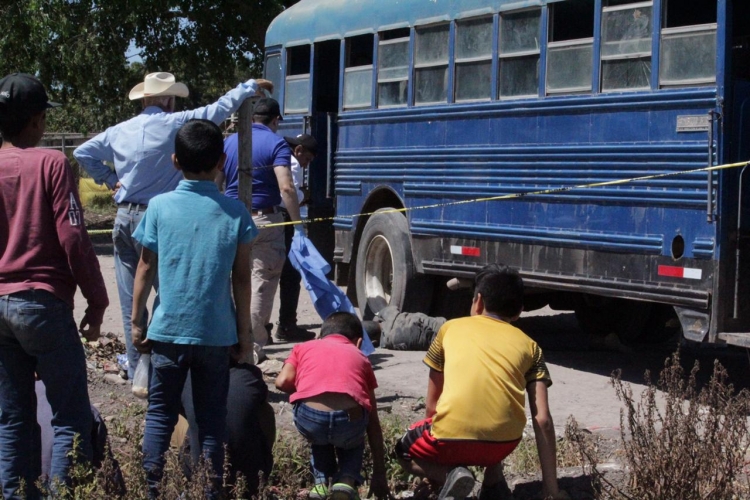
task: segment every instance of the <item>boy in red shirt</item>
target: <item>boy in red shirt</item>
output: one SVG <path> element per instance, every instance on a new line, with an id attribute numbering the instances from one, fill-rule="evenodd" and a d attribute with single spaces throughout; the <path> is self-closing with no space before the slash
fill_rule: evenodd
<path id="1" fill-rule="evenodd" d="M 379 498 L 386 498 L 388 494 L 385 472 L 383 440 L 374 392 L 377 383 L 370 361 L 359 351 L 363 335 L 362 325 L 357 316 L 344 312 L 330 314 L 321 327 L 320 339 L 296 345 L 289 356 L 275 382 L 277 388 L 290 394 L 290 402 L 294 404 L 294 422 L 299 431 L 311 443 L 311 469 L 316 483 L 308 498 L 316 499 L 331 498 L 335 500 L 359 499 L 356 486 L 363 481 L 361 474 L 364 450 L 364 436 L 366 431 L 373 457 L 373 470 L 370 490 Z M 331 477 L 334 483 L 329 492 L 327 486 Z"/>

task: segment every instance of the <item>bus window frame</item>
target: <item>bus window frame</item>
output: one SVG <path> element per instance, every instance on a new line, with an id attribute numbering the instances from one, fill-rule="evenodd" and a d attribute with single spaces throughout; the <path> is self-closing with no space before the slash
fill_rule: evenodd
<path id="1" fill-rule="evenodd" d="M 541 81 L 545 81 L 545 90 L 546 90 L 546 55 L 549 43 L 548 38 L 545 34 L 549 22 L 544 18 L 549 17 L 549 9 L 542 6 L 533 6 L 528 8 L 503 11 L 499 13 L 497 21 L 497 39 L 495 49 L 497 53 L 497 66 L 496 73 L 497 79 L 496 90 L 497 100 L 502 101 L 511 101 L 544 97 L 545 94 L 540 95 L 539 85 Z M 501 50 L 500 46 L 502 38 L 502 32 L 503 16 L 512 15 L 532 11 L 538 11 L 539 15 L 539 38 L 538 49 L 514 52 L 504 54 Z M 506 96 L 501 95 L 500 89 L 501 79 L 501 60 L 522 59 L 530 56 L 538 56 L 537 67 L 537 92 L 533 94 Z M 542 73 L 542 65 L 545 65 L 545 71 Z"/>
<path id="2" fill-rule="evenodd" d="M 357 36 L 345 37 L 341 39 L 342 45 L 342 71 L 340 87 L 341 88 L 340 107 L 340 112 L 372 109 L 374 100 L 376 100 L 377 90 L 377 60 L 376 56 L 378 49 L 379 38 L 376 33 L 369 33 L 373 41 L 373 54 L 371 54 L 372 63 L 368 65 L 356 66 L 346 66 L 350 55 L 350 48 L 351 40 Z M 371 91 L 369 103 L 357 106 L 347 106 L 345 101 L 346 93 L 346 75 L 348 72 L 361 71 L 370 70 Z M 356 35 L 360 37 L 365 35 Z M 372 94 L 375 93 L 375 98 Z"/>
<path id="3" fill-rule="evenodd" d="M 718 84 L 718 70 L 719 62 L 718 57 L 719 37 L 719 22 L 696 25 L 684 26 L 668 28 L 661 28 L 659 35 L 661 46 L 659 57 L 663 65 L 664 35 L 685 35 L 690 33 L 697 34 L 699 33 L 704 34 L 713 33 L 716 38 L 716 57 L 715 66 L 712 78 L 696 78 L 676 81 L 672 80 L 663 81 L 659 73 L 659 89 L 671 89 L 684 87 L 714 85 Z"/>
<path id="4" fill-rule="evenodd" d="M 285 73 L 284 83 L 283 108 L 283 114 L 298 115 L 305 115 L 311 113 L 312 103 L 313 98 L 312 93 L 312 75 L 313 71 L 312 66 L 314 62 L 314 44 L 298 44 L 284 47 L 284 63 L 281 70 Z M 308 84 L 307 95 L 308 95 L 307 106 L 305 109 L 299 108 L 287 109 L 287 104 L 286 100 L 288 92 L 288 83 L 291 81 L 301 81 L 307 79 Z M 304 74 L 289 75 L 288 72 L 290 70 L 289 59 L 289 51 L 300 48 L 301 47 L 308 47 L 310 52 L 309 58 L 310 64 L 308 68 L 308 73 Z"/>
<path id="5" fill-rule="evenodd" d="M 547 5 L 547 34 L 544 65 L 545 65 L 544 79 L 544 97 L 553 96 L 575 94 L 594 94 L 599 85 L 594 85 L 594 73 L 596 72 L 599 61 L 595 61 L 598 55 L 597 38 L 601 41 L 601 33 L 597 26 L 597 16 L 600 15 L 601 9 L 597 9 L 597 5 L 601 5 L 601 0 L 595 0 L 593 7 L 593 15 L 592 36 L 590 37 L 553 41 L 554 35 L 555 18 L 558 14 L 553 6 Z M 549 89 L 550 64 L 551 56 L 555 49 L 590 45 L 592 54 L 591 63 L 591 72 L 589 80 L 589 85 L 586 87 L 567 87 L 559 89 Z"/>
<path id="6" fill-rule="evenodd" d="M 374 89 L 375 97 L 374 97 L 376 109 L 385 109 L 404 108 L 409 106 L 410 102 L 410 89 L 412 77 L 411 69 L 413 56 L 412 49 L 414 34 L 414 29 L 409 27 L 409 36 L 384 40 L 380 31 L 377 35 L 377 45 L 374 47 L 377 52 L 374 59 L 376 85 Z M 407 69 L 405 78 L 391 78 L 381 79 L 379 75 L 380 69 L 380 47 L 384 45 L 389 45 L 406 42 L 407 46 Z M 384 105 L 380 104 L 379 95 L 379 87 L 381 83 L 389 83 L 402 82 L 405 81 L 407 86 L 407 95 L 404 103 Z"/>
<path id="7" fill-rule="evenodd" d="M 413 39 L 410 56 L 411 66 L 410 72 L 413 90 L 413 95 L 411 99 L 407 99 L 414 107 L 448 105 L 454 103 L 453 94 L 453 78 L 451 74 L 452 70 L 451 68 L 455 66 L 454 61 L 455 20 L 451 21 L 427 24 L 412 27 Z M 448 32 L 447 53 L 447 61 L 438 63 L 417 63 L 417 38 L 421 29 L 429 29 L 438 27 L 446 27 Z M 426 69 L 442 68 L 444 66 L 446 70 L 446 76 L 445 101 L 417 102 L 417 73 L 419 70 Z"/>
<path id="8" fill-rule="evenodd" d="M 599 92 L 604 94 L 622 92 L 639 92 L 651 90 L 653 78 L 651 74 L 647 86 L 639 87 L 628 87 L 612 89 L 604 89 L 604 63 L 608 61 L 625 61 L 625 60 L 650 58 L 651 68 L 652 73 L 654 69 L 653 40 L 654 31 L 659 21 L 654 17 L 657 12 L 655 4 L 661 0 L 647 0 L 613 6 L 602 6 L 601 13 L 601 28 L 599 31 L 599 71 L 598 86 Z M 623 55 L 604 55 L 603 50 L 605 42 L 604 37 L 604 13 L 641 8 L 644 7 L 651 7 L 651 32 L 649 38 L 649 52 L 636 52 Z"/>
<path id="9" fill-rule="evenodd" d="M 496 15 L 492 14 L 463 18 L 454 20 L 454 37 L 452 50 L 454 55 L 452 63 L 453 84 L 452 97 L 448 102 L 459 103 L 465 103 L 488 102 L 492 101 L 494 97 L 493 87 L 492 83 L 494 79 L 492 74 L 495 66 L 494 61 L 495 47 L 494 49 L 497 31 Z M 461 23 L 469 23 L 481 20 L 486 20 L 490 22 L 492 30 L 492 39 L 490 43 L 490 52 L 488 56 L 483 56 L 459 58 L 457 54 L 459 34 Z M 489 95 L 487 98 L 471 99 L 458 99 L 457 94 L 459 82 L 458 75 L 458 69 L 460 65 L 466 65 L 479 62 L 490 62 L 490 82 Z"/>
<path id="10" fill-rule="evenodd" d="M 279 102 L 283 102 L 283 98 L 285 83 L 285 62 L 284 51 L 281 47 L 267 50 L 264 56 L 263 77 L 273 82 L 274 88 L 274 92 L 270 95 Z M 272 81 L 267 73 L 268 65 L 268 60 L 274 57 L 279 57 L 279 63 L 280 73 L 279 77 L 281 81 Z"/>
<path id="11" fill-rule="evenodd" d="M 590 46 L 592 49 L 592 71 L 594 66 L 593 62 L 594 42 L 596 37 L 589 37 L 591 38 L 568 40 L 557 42 L 547 42 L 547 53 L 545 83 L 545 95 L 549 96 L 552 95 L 578 94 L 593 93 L 594 86 L 592 81 L 587 87 L 567 87 L 559 89 L 550 89 L 548 81 L 549 79 L 549 59 L 550 49 L 575 47 L 578 46 Z"/>

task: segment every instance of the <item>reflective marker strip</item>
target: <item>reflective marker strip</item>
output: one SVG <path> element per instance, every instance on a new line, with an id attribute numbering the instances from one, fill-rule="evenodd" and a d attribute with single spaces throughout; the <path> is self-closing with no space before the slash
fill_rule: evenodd
<path id="1" fill-rule="evenodd" d="M 478 247 L 450 246 L 450 250 L 452 254 L 459 255 L 477 257 L 481 256 L 480 255 L 480 248 Z"/>
<path id="2" fill-rule="evenodd" d="M 658 275 L 661 276 L 698 280 L 702 279 L 702 270 L 694 268 L 686 268 L 671 266 L 658 266 Z"/>

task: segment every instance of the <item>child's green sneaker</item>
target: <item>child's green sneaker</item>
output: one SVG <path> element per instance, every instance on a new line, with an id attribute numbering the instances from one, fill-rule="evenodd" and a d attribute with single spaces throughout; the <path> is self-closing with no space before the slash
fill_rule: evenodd
<path id="1" fill-rule="evenodd" d="M 330 500 L 360 500 L 357 490 L 351 486 L 345 483 L 335 483 L 330 490 Z"/>
<path id="2" fill-rule="evenodd" d="M 325 484 L 319 483 L 312 488 L 309 493 L 309 499 L 324 500 L 328 498 L 328 489 Z"/>

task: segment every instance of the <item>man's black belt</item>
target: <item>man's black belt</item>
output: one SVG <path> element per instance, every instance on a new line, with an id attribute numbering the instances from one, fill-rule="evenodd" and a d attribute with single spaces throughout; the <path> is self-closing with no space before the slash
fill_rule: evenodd
<path id="1" fill-rule="evenodd" d="M 279 213 L 279 207 L 275 206 L 271 206 L 273 207 L 270 207 L 254 210 L 251 212 L 253 216 L 260 215 L 269 215 L 277 213 Z"/>

